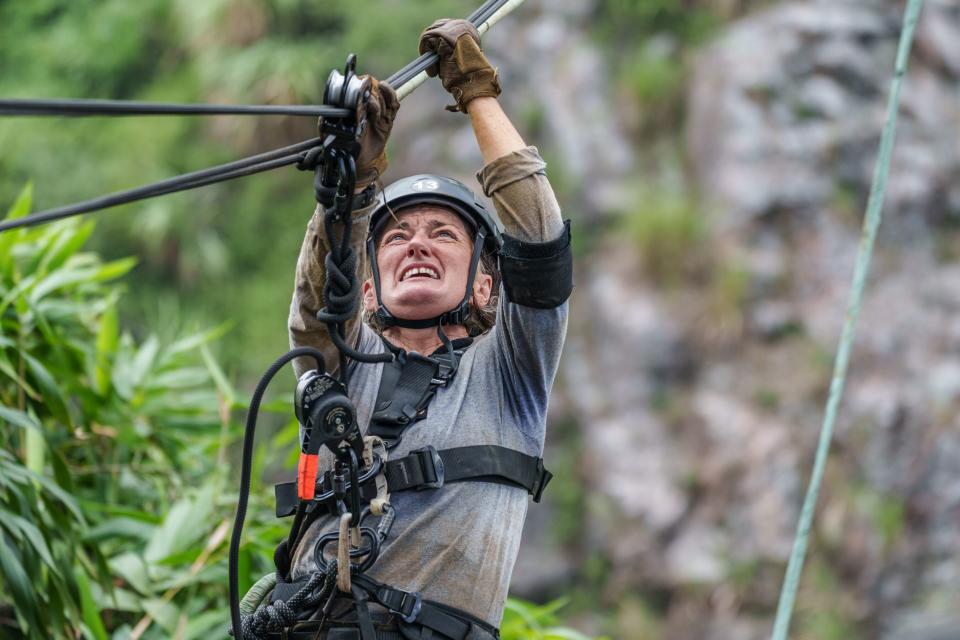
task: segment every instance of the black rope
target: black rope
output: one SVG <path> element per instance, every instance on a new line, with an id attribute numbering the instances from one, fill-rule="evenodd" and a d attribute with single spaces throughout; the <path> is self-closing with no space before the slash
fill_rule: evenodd
<path id="1" fill-rule="evenodd" d="M 339 186 L 334 208 L 325 211 L 324 228 L 331 249 L 325 257 L 326 279 L 323 290 L 325 306 L 315 316 L 328 327 L 328 332 L 340 355 L 340 378 L 346 387 L 350 384 L 347 358 L 364 363 L 390 362 L 393 357 L 390 353 L 367 354 L 358 351 L 346 342 L 346 323 L 356 317 L 360 295 L 360 283 L 357 277 L 358 255 L 350 242 L 353 220 L 351 202 L 355 185 L 355 159 L 348 153 L 331 150 L 340 163 L 341 175 L 346 177 L 345 183 Z M 343 225 L 338 236 L 336 225 L 338 221 Z"/>
<path id="2" fill-rule="evenodd" d="M 73 204 L 44 211 L 20 218 L 0 222 L 0 232 L 10 229 L 37 225 L 81 214 L 88 213 L 161 195 L 178 192 L 250 175 L 268 170 L 301 162 L 311 148 L 316 148 L 321 143 L 318 137 L 299 143 L 214 167 L 177 176 L 132 189 L 118 192 Z"/>
<path id="3" fill-rule="evenodd" d="M 332 562 L 326 572 L 315 572 L 299 591 L 286 601 L 276 600 L 272 603 L 260 605 L 252 614 L 242 617 L 240 637 L 244 640 L 261 640 L 268 637 L 270 633 L 291 625 L 297 620 L 300 611 L 317 608 L 321 602 L 329 598 L 335 585 L 336 563 Z"/>
<path id="4" fill-rule="evenodd" d="M 279 358 L 269 367 L 260 380 L 253 394 L 247 416 L 242 453 L 240 489 L 236 514 L 229 551 L 229 582 L 232 629 L 235 638 L 242 638 L 238 568 L 239 549 L 248 503 L 252 469 L 253 446 L 257 419 L 260 405 L 267 387 L 277 372 L 293 359 L 304 356 L 310 356 L 316 359 L 318 367 L 323 372 L 326 368 L 323 354 L 313 347 L 299 347 L 288 352 Z"/>
<path id="5" fill-rule="evenodd" d="M 85 99 L 0 99 L 0 115 L 11 116 L 68 116 L 72 117 L 95 116 L 226 115 L 282 115 L 286 116 L 343 117 L 349 115 L 346 110 L 327 106 L 261 105 L 181 104 L 115 100 Z"/>

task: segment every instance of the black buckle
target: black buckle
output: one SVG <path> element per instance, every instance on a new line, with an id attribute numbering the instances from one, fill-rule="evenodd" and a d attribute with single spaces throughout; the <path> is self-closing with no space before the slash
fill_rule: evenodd
<path id="1" fill-rule="evenodd" d="M 401 601 L 399 607 L 395 609 L 388 607 L 389 613 L 399 615 L 403 621 L 409 624 L 415 623 L 420 614 L 422 607 L 422 598 L 420 592 L 407 592 L 395 590 L 401 592 L 403 596 Z M 409 598 L 413 598 L 413 602 L 409 614 L 405 614 L 404 611 Z"/>
<path id="2" fill-rule="evenodd" d="M 532 498 L 535 503 L 539 503 L 546 487 L 554 475 L 544 467 L 543 458 L 537 458 L 536 475 L 531 491 Z"/>
<path id="3" fill-rule="evenodd" d="M 435 447 L 429 445 L 425 447 L 411 451 L 411 454 L 416 454 L 420 463 L 424 479 L 424 483 L 416 488 L 417 490 L 432 489 L 440 489 L 444 484 L 444 478 L 445 474 L 443 461 Z"/>

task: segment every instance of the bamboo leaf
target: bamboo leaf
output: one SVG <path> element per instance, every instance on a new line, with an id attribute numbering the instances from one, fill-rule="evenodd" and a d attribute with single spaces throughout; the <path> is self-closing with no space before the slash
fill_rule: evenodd
<path id="1" fill-rule="evenodd" d="M 99 608 L 93 596 L 90 582 L 86 573 L 80 566 L 75 568 L 74 577 L 80 593 L 81 612 L 83 621 L 87 629 L 92 635 L 95 640 L 108 640 L 108 636 L 101 617 Z"/>
<path id="2" fill-rule="evenodd" d="M 115 279 L 124 275 L 136 266 L 137 262 L 136 258 L 129 257 L 109 262 L 98 267 L 95 271 L 92 280 L 100 282 Z"/>
<path id="3" fill-rule="evenodd" d="M 0 317 L 4 314 L 9 306 L 19 298 L 35 284 L 37 278 L 33 275 L 28 275 L 18 282 L 16 286 L 11 289 L 0 301 Z M 1 239 L 4 234 L 0 234 Z"/>
<path id="4" fill-rule="evenodd" d="M 32 375 L 43 393 L 45 404 L 57 418 L 66 424 L 72 426 L 72 421 L 68 412 L 66 399 L 61 389 L 44 365 L 26 352 L 21 353 Z"/>
<path id="5" fill-rule="evenodd" d="M 123 517 L 151 524 L 158 525 L 162 522 L 162 518 L 153 513 L 143 511 L 121 505 L 103 503 L 91 501 L 82 501 L 81 504 L 85 511 L 94 511 L 119 517 Z"/>
<path id="6" fill-rule="evenodd" d="M 35 417 L 25 412 L 0 405 L 0 419 L 8 422 L 13 425 L 26 429 L 42 433 L 41 426 Z"/>
<path id="7" fill-rule="evenodd" d="M 184 640 L 193 640 L 209 638 L 222 634 L 221 630 L 225 624 L 224 620 L 229 620 L 230 614 L 229 609 L 216 609 L 218 610 L 205 611 L 189 617 L 184 634 Z M 220 630 L 220 634 L 216 633 Z"/>
<path id="8" fill-rule="evenodd" d="M 30 212 L 32 205 L 32 184 L 28 183 L 21 191 L 14 203 L 7 212 L 5 220 L 11 220 L 25 216 Z M 0 233 L 0 261 L 8 261 L 12 260 L 11 246 L 21 238 L 23 234 L 14 230 Z"/>
<path id="9" fill-rule="evenodd" d="M 150 599 L 144 601 L 143 606 L 145 611 L 166 631 L 172 634 L 176 629 L 180 611 L 174 604 L 168 601 L 160 599 Z"/>
<path id="10" fill-rule="evenodd" d="M 41 485 L 42 488 L 65 507 L 79 523 L 84 524 L 85 518 L 76 503 L 73 497 L 56 484 L 42 475 L 34 473 L 28 470 L 24 469 L 25 475 Z"/>
<path id="11" fill-rule="evenodd" d="M 140 347 L 131 363 L 129 374 L 131 380 L 131 384 L 134 388 L 138 388 L 147 376 L 153 366 L 156 357 L 159 350 L 159 342 L 155 336 L 149 336 Z"/>
<path id="12" fill-rule="evenodd" d="M 4 356 L 0 356 L 0 373 L 2 373 L 18 384 L 30 398 L 37 401 L 41 400 L 41 395 L 35 388 L 16 371 L 8 359 Z"/>
<path id="13" fill-rule="evenodd" d="M 166 354 L 168 357 L 195 350 L 203 344 L 214 341 L 227 333 L 233 326 L 233 322 L 226 322 L 209 330 L 191 335 L 181 339 L 175 342 L 166 349 Z"/>
<path id="14" fill-rule="evenodd" d="M 95 378 L 98 395 L 105 396 L 109 390 L 112 370 L 111 364 L 113 356 L 116 352 L 119 336 L 118 320 L 115 306 L 110 306 L 101 317 L 96 342 L 96 353 L 95 357 L 96 367 Z"/>
<path id="15" fill-rule="evenodd" d="M 24 518 L 15 514 L 7 513 L 5 519 L 9 532 L 13 529 L 18 529 L 23 535 L 16 535 L 18 539 L 23 540 L 35 549 L 41 559 L 55 573 L 58 567 L 54 560 L 49 548 L 43 535 L 35 525 Z"/>
<path id="16" fill-rule="evenodd" d="M 141 521 L 128 518 L 112 518 L 98 524 L 87 531 L 83 538 L 87 542 L 97 542 L 120 538 L 131 538 L 145 542 L 149 540 L 156 529 L 154 525 Z"/>
<path id="17" fill-rule="evenodd" d="M 193 496 L 178 501 L 169 511 L 162 526 L 155 532 L 148 545 L 144 555 L 147 561 L 156 563 L 173 554 L 186 549 L 206 533 L 204 524 L 208 522 L 214 505 L 212 484 L 208 484 Z"/>
<path id="18" fill-rule="evenodd" d="M 32 183 L 27 183 L 18 195 L 14 203 L 8 211 L 5 220 L 11 220 L 19 218 L 27 215 L 30 211 L 32 206 L 33 190 Z"/>
<path id="19" fill-rule="evenodd" d="M 148 595 L 153 592 L 147 566 L 143 559 L 134 553 L 128 552 L 109 560 L 109 565 L 113 573 L 120 576 L 134 589 L 142 595 Z"/>
<path id="20" fill-rule="evenodd" d="M 94 221 L 90 220 L 80 225 L 71 227 L 58 234 L 50 250 L 45 253 L 44 258 L 40 264 L 39 269 L 48 272 L 59 268 L 85 244 L 95 227 Z"/>
<path id="21" fill-rule="evenodd" d="M 237 394 L 219 365 L 214 358 L 207 343 L 203 343 L 200 348 L 204 362 L 218 390 L 225 400 L 228 406 L 232 407 L 234 403 Z"/>
<path id="22" fill-rule="evenodd" d="M 146 389 L 151 390 L 164 391 L 202 386 L 210 380 L 210 375 L 207 369 L 200 367 L 186 367 L 169 371 L 154 375 L 147 382 Z"/>
<path id="23" fill-rule="evenodd" d="M 42 431 L 38 429 L 28 429 L 26 433 L 25 443 L 26 457 L 26 464 L 27 468 L 34 472 L 39 474 L 43 472 L 45 464 L 47 445 Z"/>
<path id="24" fill-rule="evenodd" d="M 7 587 L 8 591 L 12 596 L 20 614 L 26 617 L 31 622 L 32 614 L 38 610 L 38 602 L 30 579 L 14 549 L 9 545 L 5 539 L 0 539 L 0 575 Z"/>

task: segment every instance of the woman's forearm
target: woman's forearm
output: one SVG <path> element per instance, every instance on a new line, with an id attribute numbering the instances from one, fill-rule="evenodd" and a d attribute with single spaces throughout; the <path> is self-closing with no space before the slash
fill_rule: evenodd
<path id="1" fill-rule="evenodd" d="M 495 97 L 481 97 L 473 100 L 466 106 L 472 123 L 477 142 L 485 165 L 509 153 L 526 148 L 526 144 L 505 113 Z"/>

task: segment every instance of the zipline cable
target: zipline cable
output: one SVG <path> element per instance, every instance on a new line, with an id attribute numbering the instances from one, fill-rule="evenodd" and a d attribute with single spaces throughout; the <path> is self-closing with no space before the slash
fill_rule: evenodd
<path id="1" fill-rule="evenodd" d="M 904 15 L 904 23 L 899 42 L 894 75 L 887 104 L 886 117 L 856 260 L 851 293 L 834 366 L 829 394 L 813 467 L 777 608 L 772 640 L 787 640 L 788 632 L 823 474 L 839 405 L 842 396 L 849 360 L 877 231 L 880 225 L 897 119 L 902 80 L 906 71 L 915 28 L 924 0 L 910 0 Z"/>
<path id="2" fill-rule="evenodd" d="M 80 214 L 91 212 L 136 201 L 207 185 L 297 163 L 306 152 L 320 144 L 319 137 L 306 141 L 232 162 L 178 176 L 132 189 L 113 193 L 93 199 L 40 212 L 24 217 L 0 222 L 0 232 L 10 229 L 41 224 Z"/>
<path id="3" fill-rule="evenodd" d="M 205 186 L 299 163 L 303 158 L 303 153 L 322 144 L 319 139 L 315 138 L 303 142 L 210 168 L 176 176 L 154 183 L 10 220 L 0 221 L 0 231 L 36 225 L 154 197 Z M 436 62 L 437 54 L 424 54 L 419 57 L 388 78 L 387 82 L 393 86 L 402 100 L 428 78 L 424 70 Z M 488 0 L 468 17 L 482 34 L 521 4 L 525 0 Z M 122 104 L 122 101 L 73 101 L 68 102 L 93 102 Z M 344 110 L 321 107 L 329 110 L 330 117 Z M 215 107 L 221 105 L 193 105 L 203 107 Z M 319 107 L 305 107 L 305 109 L 316 109 Z M 116 113 L 112 115 L 133 115 Z"/>
<path id="4" fill-rule="evenodd" d="M 214 115 L 267 115 L 341 117 L 349 115 L 346 110 L 327 106 L 261 105 L 176 104 L 117 100 L 87 99 L 7 99 L 0 99 L 0 116 L 68 116 L 72 117 L 93 116 Z"/>

